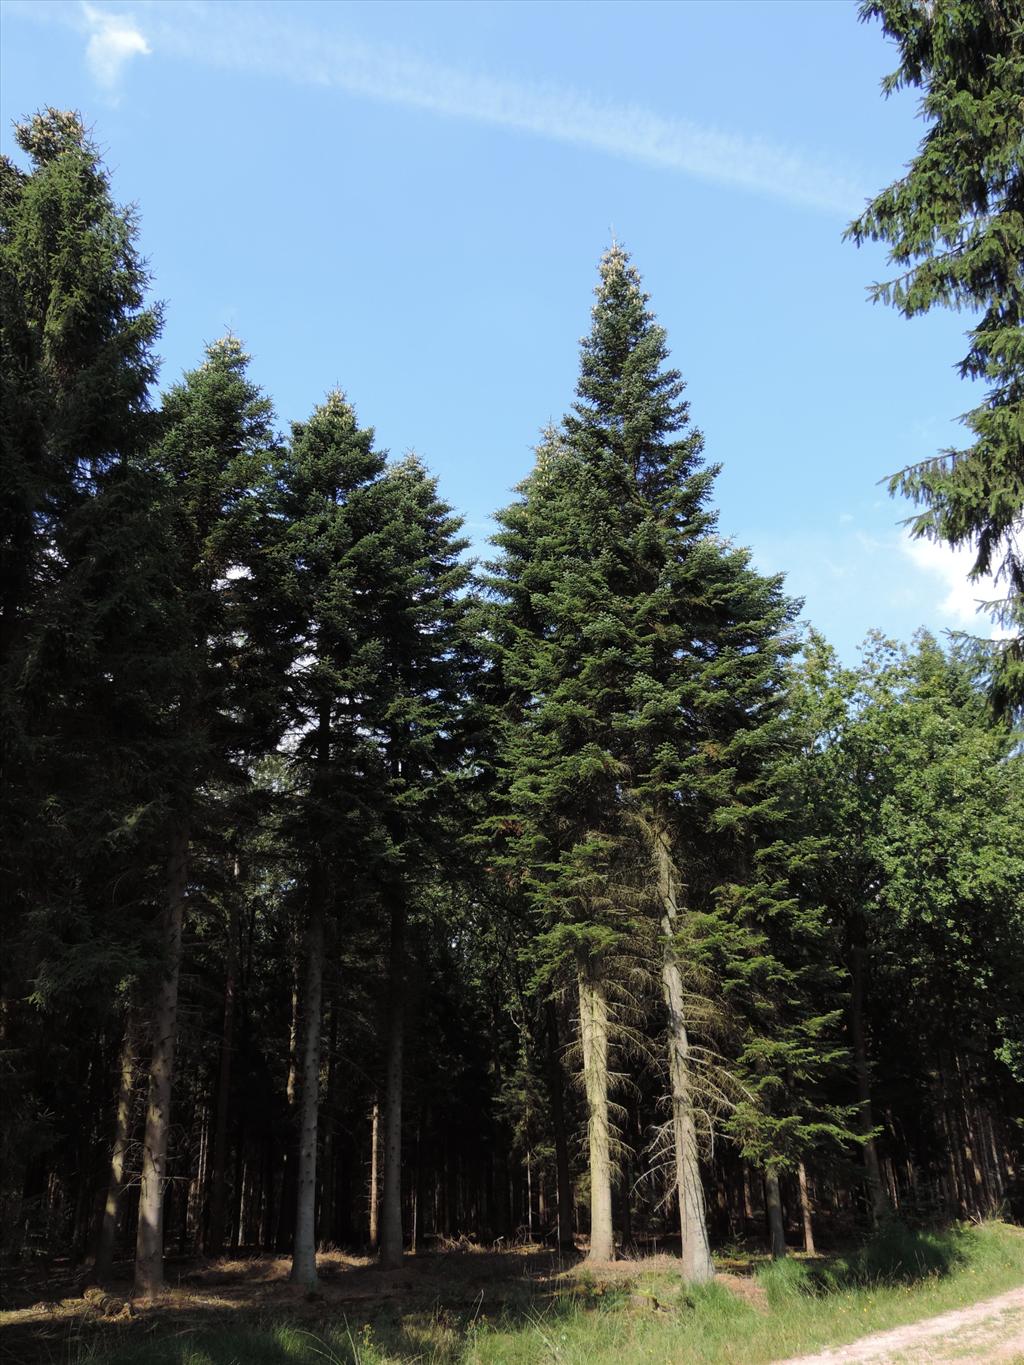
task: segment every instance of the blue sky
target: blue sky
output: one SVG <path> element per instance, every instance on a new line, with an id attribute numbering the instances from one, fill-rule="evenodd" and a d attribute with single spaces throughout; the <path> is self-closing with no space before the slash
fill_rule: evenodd
<path id="1" fill-rule="evenodd" d="M 805 599 L 804 614 L 849 656 L 872 626 L 906 639 L 917 626 L 990 632 L 974 601 L 993 592 L 966 580 L 966 555 L 908 540 L 898 523 L 907 512 L 878 482 L 902 465 L 957 442 L 972 393 L 954 372 L 969 318 L 942 312 L 911 322 L 866 301 L 865 286 L 886 274 L 884 251 L 841 242 L 842 229 L 869 196 L 900 174 L 923 133 L 913 93 L 882 100 L 878 82 L 896 61 L 876 24 L 859 24 L 854 3 L 461 3 L 119 3 L 8 0 L 2 6 L 2 148 L 12 155 L 11 120 L 45 104 L 81 109 L 105 152 L 118 199 L 136 201 L 156 296 L 166 301 L 162 383 L 198 362 L 203 343 L 233 329 L 253 354 L 253 376 L 272 395 L 283 428 L 340 385 L 392 455 L 419 451 L 482 548 L 491 514 L 530 467 L 538 430 L 570 405 L 598 260 L 613 232 L 633 253 L 684 378 L 709 459 L 720 461 L 720 527 Z"/>

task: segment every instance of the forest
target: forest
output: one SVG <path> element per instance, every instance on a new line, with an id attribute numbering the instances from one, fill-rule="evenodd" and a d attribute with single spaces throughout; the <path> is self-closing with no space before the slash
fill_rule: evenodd
<path id="1" fill-rule="evenodd" d="M 209 343 L 190 372 L 158 391 L 160 322 L 134 210 L 120 206 L 82 115 L 46 107 L 16 127 L 21 160 L 0 167 L 3 394 L 2 701 L 4 806 L 0 1249 L 5 1267 L 86 1263 L 100 1285 L 130 1266 L 137 1300 L 159 1297 L 175 1259 L 265 1254 L 287 1258 L 293 1284 L 315 1293 L 319 1253 L 357 1248 L 392 1273 L 431 1247 L 546 1247 L 599 1264 L 667 1251 L 691 1285 L 712 1280 L 718 1248 L 753 1244 L 775 1257 L 837 1247 L 884 1227 L 1024 1217 L 1024 777 L 1021 640 L 872 636 L 848 663 L 718 521 L 714 432 L 705 440 L 634 260 L 614 238 L 599 262 L 591 321 L 563 419 L 540 430 L 532 469 L 498 513 L 491 548 L 474 559 L 461 520 L 419 458 L 391 459 L 340 389 L 284 432 L 235 334 Z M 934 120 L 910 175 L 880 193 L 848 235 L 889 242 L 901 276 L 878 295 L 907 313 L 966 302 L 978 309 L 964 370 L 990 384 L 966 450 L 895 476 L 919 505 L 917 532 L 977 546 L 979 571 L 1003 573 L 1003 625 L 1021 621 L 1024 174 L 1020 163 L 1022 28 L 981 2 L 938 5 L 997 61 L 939 41 L 925 9 L 889 0 L 871 7 L 902 41 L 901 81 L 923 87 Z M 1011 113 L 978 122 L 981 150 L 958 132 L 966 99 Z"/>

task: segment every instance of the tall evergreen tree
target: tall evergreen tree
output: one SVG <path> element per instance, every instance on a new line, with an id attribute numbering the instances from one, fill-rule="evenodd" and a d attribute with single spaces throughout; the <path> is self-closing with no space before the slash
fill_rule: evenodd
<path id="1" fill-rule="evenodd" d="M 625 251 L 613 246 L 602 262 L 591 334 L 583 341 L 578 401 L 560 433 L 550 433 L 520 504 L 504 512 L 498 543 L 505 552 L 493 584 L 507 603 L 495 626 L 503 678 L 514 708 L 508 752 L 510 805 L 524 824 L 514 843 L 549 927 L 545 938 L 553 967 L 574 963 L 578 979 L 581 1037 L 590 1118 L 593 1257 L 611 1254 L 608 1094 L 609 976 L 617 953 L 649 938 L 651 906 L 663 942 L 661 972 L 667 1019 L 674 1159 L 681 1208 L 686 1271 L 695 1280 L 711 1274 L 697 1156 L 693 1062 L 677 948 L 681 870 L 688 886 L 708 877 L 707 843 L 717 822 L 738 824 L 741 807 L 755 804 L 757 767 L 774 742 L 773 718 L 793 606 L 782 597 L 780 581 L 761 579 L 746 558 L 714 536 L 714 516 L 707 505 L 716 470 L 701 463 L 702 436 L 690 428 L 680 373 L 666 367 L 667 345 Z"/>
<path id="2" fill-rule="evenodd" d="M 344 895 L 346 911 L 351 912 L 352 889 L 365 880 L 375 832 L 372 810 L 373 763 L 363 700 L 376 686 L 376 650 L 367 607 L 381 566 L 373 490 L 384 469 L 385 457 L 373 448 L 373 430 L 358 428 L 354 412 L 340 393 L 332 393 L 306 423 L 294 425 L 285 468 L 283 508 L 286 530 L 279 547 L 280 572 L 293 615 L 295 660 L 288 678 L 289 721 L 296 734 L 297 800 L 290 824 L 298 858 L 304 922 L 303 1033 L 301 1044 L 296 1219 L 291 1279 L 310 1286 L 316 1279 L 316 1176 L 324 964 L 329 915 Z"/>
<path id="3" fill-rule="evenodd" d="M 269 403 L 247 376 L 248 358 L 236 339 L 229 337 L 208 347 L 205 363 L 166 394 L 161 415 L 163 430 L 151 457 L 165 484 L 164 512 L 169 517 L 174 550 L 182 649 L 167 720 L 173 742 L 165 768 L 162 808 L 167 853 L 163 892 L 161 965 L 154 993 L 148 1103 L 144 1138 L 136 1258 L 136 1290 L 143 1295 L 156 1294 L 163 1284 L 163 1215 L 183 927 L 193 845 L 204 833 L 217 792 L 246 781 L 247 763 L 266 749 L 280 717 L 268 700 L 280 665 L 273 597 L 256 593 L 268 583 L 266 568 L 276 532 L 271 515 L 278 464 Z"/>
<path id="4" fill-rule="evenodd" d="M 899 49 L 900 66 L 882 82 L 886 93 L 910 86 L 923 91 L 921 108 L 930 125 L 907 174 L 880 193 L 847 231 L 855 241 L 882 240 L 890 244 L 890 259 L 901 271 L 894 279 L 872 286 L 871 297 L 895 305 L 908 318 L 940 305 L 978 310 L 982 316 L 968 332 L 970 347 L 959 367 L 962 376 L 987 382 L 986 398 L 963 418 L 973 438 L 970 445 L 915 463 L 892 478 L 891 485 L 924 506 L 912 523 L 914 532 L 975 550 L 974 575 L 995 574 L 1007 593 L 995 614 L 1017 637 L 999 648 L 994 665 L 994 699 L 999 707 L 1012 710 L 1024 705 L 1024 562 L 1018 537 L 1024 504 L 1024 248 L 1024 112 L 1019 95 L 1024 82 L 1024 21 L 1019 4 L 977 0 L 864 0 L 861 19 L 878 18 Z"/>
<path id="5" fill-rule="evenodd" d="M 145 880 L 140 815 L 150 797 L 145 780 L 154 661 L 164 650 L 159 604 L 168 583 L 160 561 L 161 531 L 149 514 L 154 488 L 137 460 L 146 437 L 160 311 L 145 304 L 148 276 L 138 253 L 135 215 L 115 204 L 106 172 L 78 114 L 48 108 L 15 128 L 17 144 L 31 161 L 27 173 L 5 157 L 0 160 L 0 429 L 4 472 L 0 512 L 0 725 L 2 736 L 3 897 L 8 920 L 2 989 L 5 1044 L 23 1076 L 39 1068 L 36 1093 L 53 1083 L 52 1119 L 36 1128 L 31 1097 L 8 1093 L 3 1113 L 14 1120 L 8 1173 L 25 1173 L 25 1194 L 35 1195 L 39 1179 L 30 1172 L 48 1141 L 80 1143 L 85 1120 L 65 1106 L 76 1087 L 32 1040 L 87 1009 L 95 1037 L 105 1034 L 120 982 L 138 973 L 147 951 L 137 932 Z M 80 1052 L 65 1053 L 69 1077 L 83 1066 Z"/>
<path id="6" fill-rule="evenodd" d="M 380 741 L 380 819 L 387 838 L 387 860 L 380 883 L 390 923 L 384 1162 L 380 1245 L 382 1265 L 393 1269 L 402 1260 L 402 1126 L 408 973 L 407 928 L 409 915 L 456 848 L 467 816 L 460 793 L 473 723 L 467 706 L 476 648 L 469 629 L 473 598 L 467 593 L 471 570 L 461 557 L 469 542 L 460 537 L 461 521 L 437 495 L 436 483 L 413 456 L 390 468 L 377 488 L 380 538 L 388 553 L 376 576 L 372 617 L 379 650 L 378 687 L 373 698 L 373 727 Z"/>
<path id="7" fill-rule="evenodd" d="M 504 599 L 492 626 L 504 688 L 508 689 L 505 767 L 506 811 L 497 819 L 512 864 L 520 866 L 542 929 L 540 944 L 548 976 L 574 985 L 578 1000 L 582 1068 L 588 1118 L 592 1260 L 608 1260 L 614 1255 L 612 1220 L 612 1137 L 609 1108 L 610 997 L 623 978 L 622 963 L 639 931 L 639 920 L 618 893 L 628 883 L 619 859 L 624 847 L 619 791 L 622 771 L 615 757 L 610 714 L 627 683 L 616 641 L 616 605 L 626 600 L 629 566 L 619 562 L 618 510 L 613 494 L 568 445 L 550 442 L 539 451 L 537 469 L 522 486 L 523 501 L 502 513 L 496 542 L 504 552 L 490 584 Z"/>
<path id="8" fill-rule="evenodd" d="M 298 1203 L 292 1279 L 310 1284 L 316 1277 L 314 1212 L 323 958 L 327 913 L 344 894 L 347 912 L 361 893 L 364 911 L 379 899 L 388 918 L 390 971 L 381 1253 L 385 1265 L 396 1265 L 402 1256 L 401 1193 L 402 1090 L 407 917 L 441 844 L 461 751 L 469 652 L 467 578 L 457 520 L 437 496 L 434 482 L 414 458 L 389 468 L 341 395 L 333 393 L 307 424 L 295 427 L 288 462 L 285 499 L 287 574 L 299 629 L 290 686 L 292 722 L 301 732 L 295 754 L 304 777 L 295 820 L 297 850 L 305 870 L 307 932 Z"/>

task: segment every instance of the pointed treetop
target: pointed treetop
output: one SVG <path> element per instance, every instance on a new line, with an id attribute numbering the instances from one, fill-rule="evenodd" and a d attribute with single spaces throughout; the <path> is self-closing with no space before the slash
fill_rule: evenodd
<path id="1" fill-rule="evenodd" d="M 16 122 L 14 126 L 15 139 L 19 147 L 30 156 L 37 165 L 43 165 L 72 150 L 93 150 L 89 143 L 82 118 L 78 111 L 57 109 L 49 105 L 24 122 Z"/>
<path id="2" fill-rule="evenodd" d="M 613 293 L 617 293 L 625 287 L 625 292 L 636 297 L 644 306 L 649 300 L 649 295 L 644 292 L 640 275 L 636 267 L 632 264 L 630 254 L 617 240 L 613 235 L 611 246 L 602 255 L 599 267 L 600 279 L 594 291 L 598 301 L 594 308 L 595 313 L 606 302 Z"/>
<path id="3" fill-rule="evenodd" d="M 555 423 L 549 420 L 541 430 L 539 440 L 534 449 L 535 461 L 533 473 L 543 473 L 552 463 L 559 453 L 564 449 L 565 443 L 563 432 Z"/>
<path id="4" fill-rule="evenodd" d="M 221 337 L 207 344 L 206 349 L 206 356 L 211 363 L 222 360 L 228 363 L 248 363 L 250 358 L 244 349 L 243 342 L 230 330 Z"/>

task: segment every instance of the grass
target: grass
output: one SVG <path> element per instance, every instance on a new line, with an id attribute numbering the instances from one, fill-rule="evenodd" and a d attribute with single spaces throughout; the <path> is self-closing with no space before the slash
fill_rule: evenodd
<path id="1" fill-rule="evenodd" d="M 1024 1283 L 1024 1230 L 993 1223 L 917 1232 L 895 1223 L 859 1249 L 842 1256 L 764 1263 L 744 1280 L 729 1274 L 702 1288 L 685 1286 L 664 1256 L 645 1269 L 644 1262 L 618 1263 L 607 1274 L 580 1269 L 541 1278 L 524 1276 L 509 1259 L 503 1272 L 471 1299 L 457 1269 L 427 1304 L 410 1280 L 409 1291 L 387 1303 L 302 1304 L 309 1316 L 283 1315 L 280 1303 L 259 1312 L 237 1309 L 190 1319 L 186 1311 L 160 1318 L 159 1310 L 106 1331 L 65 1335 L 60 1353 L 35 1357 L 76 1365 L 388 1365 L 415 1361 L 425 1365 L 638 1365 L 669 1360 L 692 1365 L 755 1365 L 835 1345 L 975 1302 Z"/>

